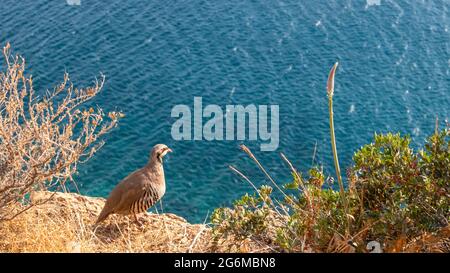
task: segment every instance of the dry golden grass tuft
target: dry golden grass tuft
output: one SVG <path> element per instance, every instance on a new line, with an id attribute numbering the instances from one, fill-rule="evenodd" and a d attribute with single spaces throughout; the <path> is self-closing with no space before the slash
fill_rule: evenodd
<path id="1" fill-rule="evenodd" d="M 0 252 L 125 252 L 180 252 L 184 253 L 195 252 L 266 252 L 271 250 L 251 240 L 237 240 L 232 237 L 216 242 L 212 241 L 211 229 L 207 224 L 191 224 L 181 217 L 170 213 L 158 214 L 148 213 L 141 215 L 140 220 L 144 225 L 138 226 L 131 217 L 112 215 L 104 222 L 94 228 L 94 223 L 104 204 L 105 199 L 83 196 L 78 194 L 43 191 L 36 191 L 31 194 L 31 204 L 37 203 L 10 221 L 0 221 Z"/>
<path id="2" fill-rule="evenodd" d="M 425 252 L 432 253 L 450 253 L 450 226 L 447 226 L 434 233 L 426 233 L 412 240 L 407 244 L 405 243 L 402 250 L 409 253 L 421 253 Z"/>
<path id="3" fill-rule="evenodd" d="M 190 224 L 182 218 L 172 214 L 147 214 L 139 219 L 144 223 L 141 227 L 135 224 L 131 218 L 118 216 L 112 216 L 101 225 L 94 228 L 93 224 L 104 203 L 104 199 L 88 197 L 70 193 L 57 193 L 48 202 L 31 208 L 10 221 L 0 222 L 0 252 L 202 252 L 209 251 L 210 245 L 210 229 L 207 225 L 199 224 Z M 32 202 L 37 202 L 48 198 L 53 192 L 36 192 L 31 195 Z"/>

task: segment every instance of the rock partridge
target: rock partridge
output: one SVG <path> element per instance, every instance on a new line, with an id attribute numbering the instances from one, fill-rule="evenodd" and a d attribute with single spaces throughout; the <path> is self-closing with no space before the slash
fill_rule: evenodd
<path id="1" fill-rule="evenodd" d="M 163 165 L 163 157 L 169 152 L 173 151 L 164 144 L 157 144 L 152 149 L 149 161 L 146 166 L 133 172 L 120 182 L 112 191 L 106 201 L 105 205 L 100 214 L 95 224 L 97 224 L 103 221 L 111 214 L 117 214 L 126 215 L 133 214 L 135 220 L 139 224 L 136 214 L 141 213 L 146 211 L 162 198 L 166 189 Z"/>

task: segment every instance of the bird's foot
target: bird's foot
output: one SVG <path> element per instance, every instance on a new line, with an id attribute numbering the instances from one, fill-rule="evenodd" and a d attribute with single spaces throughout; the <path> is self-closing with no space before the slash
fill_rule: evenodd
<path id="1" fill-rule="evenodd" d="M 140 219 L 136 216 L 138 215 L 134 215 L 135 223 L 136 223 L 138 227 L 143 228 L 144 226 L 143 222 L 139 220 Z"/>

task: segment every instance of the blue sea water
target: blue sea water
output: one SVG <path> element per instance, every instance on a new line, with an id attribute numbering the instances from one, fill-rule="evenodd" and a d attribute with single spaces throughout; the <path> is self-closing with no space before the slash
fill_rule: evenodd
<path id="1" fill-rule="evenodd" d="M 334 62 L 340 62 L 336 78 L 335 103 L 335 116 L 337 144 L 342 168 L 350 165 L 353 151 L 372 139 L 373 133 L 392 131 L 411 135 L 415 148 L 424 143 L 425 137 L 433 131 L 436 116 L 444 123 L 450 112 L 450 2 L 421 0 L 341 1 L 292 0 L 254 1 L 207 1 L 69 0 L 0 0 L 0 44 L 10 42 L 15 52 L 26 57 L 36 90 L 49 89 L 62 80 L 64 71 L 69 72 L 76 87 L 88 86 L 101 72 L 107 77 L 104 89 L 92 103 L 109 111 L 117 109 L 127 114 L 118 127 L 106 139 L 106 145 L 86 164 L 80 165 L 76 180 L 81 193 L 104 197 L 125 175 L 147 163 L 150 148 L 157 143 L 167 143 L 174 151 L 165 162 L 167 189 L 162 205 L 164 211 L 178 214 L 194 222 L 201 222 L 215 207 L 227 205 L 252 188 L 229 170 L 228 165 L 235 165 L 257 184 L 269 183 L 254 164 L 237 146 L 241 143 L 247 144 L 279 183 L 289 182 L 289 170 L 279 157 L 279 152 L 285 153 L 299 170 L 306 170 L 313 164 L 323 164 L 327 173 L 333 174 L 328 125 L 327 101 L 325 89 L 327 74 Z M 170 128 L 175 120 L 170 114 L 175 104 L 193 105 L 193 96 L 203 96 L 203 104 L 278 104 L 280 108 L 280 145 L 276 152 L 260 152 L 258 141 L 173 141 Z"/>

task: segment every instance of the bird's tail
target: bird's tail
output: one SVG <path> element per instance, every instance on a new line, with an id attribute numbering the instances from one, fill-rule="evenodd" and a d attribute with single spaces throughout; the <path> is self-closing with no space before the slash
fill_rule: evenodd
<path id="1" fill-rule="evenodd" d="M 96 225 L 103 221 L 110 215 L 110 211 L 106 209 L 106 206 L 101 212 L 97 219 L 96 223 L 94 224 Z"/>

